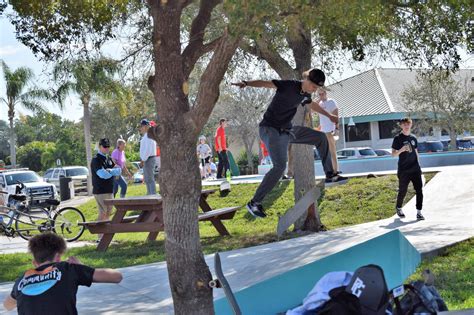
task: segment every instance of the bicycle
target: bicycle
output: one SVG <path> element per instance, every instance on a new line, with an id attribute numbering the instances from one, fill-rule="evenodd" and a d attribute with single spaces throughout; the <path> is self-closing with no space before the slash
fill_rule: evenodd
<path id="1" fill-rule="evenodd" d="M 54 199 L 50 199 L 46 200 L 41 204 L 33 208 L 26 194 L 22 193 L 23 189 L 25 188 L 24 184 L 19 182 L 16 188 L 16 193 L 9 196 L 7 206 L 0 206 L 0 212 L 6 212 L 6 216 L 10 220 L 6 223 L 2 221 L 5 215 L 0 213 L 2 220 L 0 223 L 0 233 L 8 237 L 13 237 L 17 234 L 23 239 L 28 240 L 35 235 L 48 231 L 61 235 L 67 242 L 72 242 L 80 238 L 85 229 L 85 225 L 80 225 L 79 223 L 85 222 L 85 217 L 79 209 L 72 207 L 67 207 L 56 209 L 60 202 Z M 32 201 L 34 196 L 30 196 Z M 5 191 L 0 193 L 7 194 Z M 45 209 L 47 206 L 49 210 Z"/>

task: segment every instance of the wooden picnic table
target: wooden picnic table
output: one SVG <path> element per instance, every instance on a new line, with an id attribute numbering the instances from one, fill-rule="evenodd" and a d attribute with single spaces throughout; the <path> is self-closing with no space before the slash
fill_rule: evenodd
<path id="1" fill-rule="evenodd" d="M 104 200 L 107 205 L 115 207 L 116 211 L 111 220 L 105 221 L 95 221 L 81 223 L 87 227 L 92 234 L 104 234 L 96 249 L 103 252 L 107 249 L 116 233 L 141 232 L 149 232 L 147 240 L 156 240 L 159 232 L 164 230 L 162 199 L 161 195 L 148 195 L 146 196 L 139 196 Z M 222 220 L 232 219 L 236 211 L 241 207 L 232 207 L 213 210 L 207 202 L 207 197 L 218 190 L 215 189 L 202 190 L 199 202 L 199 206 L 203 212 L 199 214 L 199 221 L 210 221 L 219 233 L 221 235 L 231 235 L 222 222 Z M 131 216 L 125 216 L 128 211 L 140 212 Z"/>

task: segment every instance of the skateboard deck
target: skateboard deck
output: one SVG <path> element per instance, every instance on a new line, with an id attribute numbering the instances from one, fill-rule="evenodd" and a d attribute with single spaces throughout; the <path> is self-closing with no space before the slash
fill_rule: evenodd
<path id="1" fill-rule="evenodd" d="M 242 314 L 239 306 L 237 302 L 230 286 L 222 271 L 222 267 L 219 253 L 216 253 L 214 257 L 214 267 L 217 279 L 211 280 L 209 284 L 211 288 L 222 288 L 229 303 L 235 315 L 240 315 Z"/>
<path id="2" fill-rule="evenodd" d="M 279 218 L 277 228 L 277 234 L 279 237 L 306 212 L 311 204 L 315 203 L 320 196 L 320 189 L 317 187 L 315 187 L 308 192 L 296 203 L 294 207 L 289 209 L 283 216 Z"/>

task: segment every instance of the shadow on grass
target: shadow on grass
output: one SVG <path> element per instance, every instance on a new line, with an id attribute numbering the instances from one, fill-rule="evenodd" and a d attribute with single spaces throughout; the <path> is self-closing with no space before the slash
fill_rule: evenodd
<path id="1" fill-rule="evenodd" d="M 290 184 L 292 182 L 289 180 L 285 180 L 283 181 L 279 181 L 279 182 L 275 187 L 266 197 L 263 203 L 264 209 L 268 209 L 272 208 L 273 204 L 282 196 Z"/>

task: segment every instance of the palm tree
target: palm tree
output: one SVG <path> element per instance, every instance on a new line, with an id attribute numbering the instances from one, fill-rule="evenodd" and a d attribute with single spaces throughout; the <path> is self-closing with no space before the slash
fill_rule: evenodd
<path id="1" fill-rule="evenodd" d="M 92 157 L 91 142 L 91 128 L 90 105 L 93 98 L 111 93 L 117 91 L 119 84 L 115 81 L 113 77 L 118 71 L 118 66 L 115 61 L 107 58 L 102 57 L 94 60 L 86 59 L 67 60 L 56 65 L 53 71 L 53 79 L 60 84 L 56 94 L 57 101 L 62 109 L 64 106 L 64 101 L 67 95 L 71 93 L 76 94 L 80 99 L 83 109 L 84 138 L 85 142 L 87 166 L 91 174 L 90 165 Z M 91 182 L 91 175 L 88 178 L 88 193 L 91 194 L 92 183 Z"/>
<path id="2" fill-rule="evenodd" d="M 45 109 L 39 101 L 50 98 L 50 93 L 44 89 L 32 88 L 27 90 L 29 83 L 33 83 L 34 73 L 30 68 L 24 67 L 18 68 L 13 72 L 8 65 L 2 60 L 0 60 L 0 65 L 2 66 L 4 78 L 6 83 L 6 98 L 2 97 L 0 100 L 8 106 L 8 116 L 10 132 L 10 158 L 12 167 L 16 167 L 16 137 L 14 127 L 15 108 L 20 105 L 29 110 L 35 112 L 43 110 Z"/>

